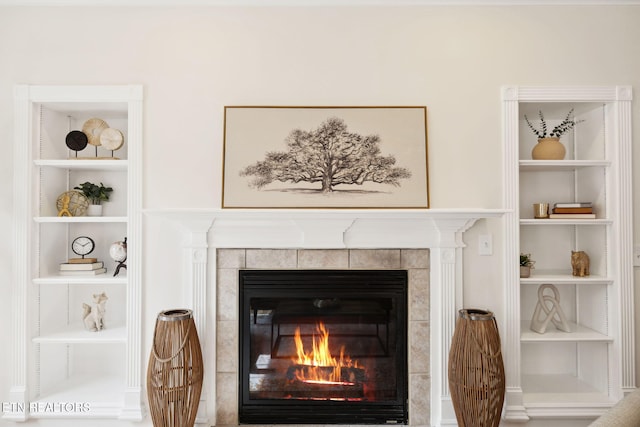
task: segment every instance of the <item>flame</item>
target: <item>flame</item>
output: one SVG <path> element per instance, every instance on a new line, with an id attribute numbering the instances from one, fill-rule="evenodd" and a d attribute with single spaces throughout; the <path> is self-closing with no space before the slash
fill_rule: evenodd
<path id="1" fill-rule="evenodd" d="M 349 367 L 358 368 L 358 361 L 353 361 L 349 356 L 345 356 L 344 351 L 344 346 L 341 347 L 339 358 L 333 357 L 329 349 L 329 332 L 321 321 L 316 326 L 317 335 L 312 334 L 312 349 L 310 353 L 305 353 L 299 326 L 296 329 L 294 337 L 296 348 L 297 358 L 292 358 L 293 362 L 306 368 L 306 369 L 296 369 L 296 379 L 300 381 L 318 383 L 327 383 L 345 385 L 353 385 L 353 382 L 346 380 L 342 378 L 342 367 Z"/>

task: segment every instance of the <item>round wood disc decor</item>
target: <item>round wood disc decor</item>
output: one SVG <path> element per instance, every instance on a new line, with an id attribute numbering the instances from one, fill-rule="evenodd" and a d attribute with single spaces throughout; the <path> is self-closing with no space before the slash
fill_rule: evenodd
<path id="1" fill-rule="evenodd" d="M 66 137 L 66 144 L 69 149 L 76 151 L 80 151 L 87 147 L 88 139 L 85 133 L 81 131 L 75 130 L 68 133 Z"/>
<path id="2" fill-rule="evenodd" d="M 88 143 L 94 146 L 101 146 L 100 137 L 101 133 L 106 129 L 109 128 L 108 124 L 104 120 L 97 118 L 92 118 L 85 121 L 82 130 L 86 135 L 88 139 Z"/>
<path id="3" fill-rule="evenodd" d="M 122 132 L 116 129 L 112 128 L 107 128 L 101 132 L 99 139 L 102 147 L 108 150 L 114 151 L 120 149 L 124 142 L 124 138 Z"/>

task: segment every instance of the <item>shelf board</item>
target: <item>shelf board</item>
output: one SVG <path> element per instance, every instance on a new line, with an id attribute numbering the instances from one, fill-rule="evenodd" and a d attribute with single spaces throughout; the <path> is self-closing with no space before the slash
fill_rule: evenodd
<path id="1" fill-rule="evenodd" d="M 537 416 L 558 415 L 558 411 L 561 407 L 563 412 L 570 412 L 575 411 L 584 415 L 590 409 L 599 412 L 606 410 L 615 404 L 615 400 L 610 397 L 604 392 L 597 389 L 572 375 L 566 374 L 556 374 L 534 375 L 528 374 L 522 376 L 523 403 L 527 408 L 527 412 L 534 412 Z"/>
<path id="2" fill-rule="evenodd" d="M 109 376 L 89 375 L 85 374 L 71 377 L 58 383 L 54 389 L 45 391 L 34 401 L 30 401 L 30 416 L 37 418 L 115 418 L 119 416 L 123 406 L 123 399 L 122 395 L 125 383 L 124 379 L 117 375 Z M 60 408 L 60 404 L 66 402 L 78 402 L 84 406 L 79 410 L 74 409 L 70 411 Z"/>
<path id="3" fill-rule="evenodd" d="M 611 167 L 611 161 L 605 160 L 520 160 L 519 163 L 520 167 L 520 171 L 531 171 L 535 172 L 540 171 L 568 171 L 590 167 Z"/>
<path id="4" fill-rule="evenodd" d="M 599 218 L 593 219 L 545 219 L 523 218 L 525 219 L 520 219 L 520 225 L 552 226 L 553 225 L 609 225 L 613 223 L 613 221 L 609 219 L 601 219 Z"/>
<path id="5" fill-rule="evenodd" d="M 38 159 L 33 161 L 36 166 L 57 168 L 79 170 L 95 170 L 104 171 L 108 170 L 115 171 L 126 171 L 128 167 L 128 160 L 95 159 L 86 159 L 88 160 L 80 159 L 76 160 L 72 159 L 58 160 L 48 159 Z"/>
<path id="6" fill-rule="evenodd" d="M 525 343 L 562 342 L 612 342 L 614 338 L 573 322 L 568 322 L 570 327 L 573 332 L 566 332 L 557 330 L 553 324 L 549 325 L 546 333 L 542 334 L 535 332 L 530 329 L 530 321 L 521 321 L 520 342 Z"/>
<path id="7" fill-rule="evenodd" d="M 128 219 L 126 216 L 87 216 L 69 217 L 65 216 L 61 217 L 53 216 L 41 216 L 37 217 L 34 217 L 34 221 L 38 223 L 126 223 Z"/>
<path id="8" fill-rule="evenodd" d="M 78 323 L 64 327 L 55 332 L 39 336 L 33 338 L 33 342 L 38 343 L 76 344 L 101 344 L 126 343 L 126 327 L 122 325 L 111 326 L 107 323 L 104 330 L 93 332 L 87 331 L 82 324 Z"/>
<path id="9" fill-rule="evenodd" d="M 71 284 L 80 284 L 84 285 L 99 284 L 110 285 L 127 284 L 126 269 L 125 274 L 121 273 L 117 276 L 114 277 L 112 272 L 108 272 L 104 274 L 97 275 L 77 276 L 65 276 L 56 274 L 41 277 L 33 279 L 33 283 L 40 285 Z"/>
<path id="10" fill-rule="evenodd" d="M 601 284 L 605 285 L 612 284 L 614 280 L 610 277 L 595 275 L 580 277 L 573 276 L 570 271 L 542 270 L 535 269 L 531 271 L 531 276 L 527 278 L 520 278 L 520 283 L 523 284 L 538 285 L 546 283 L 559 284 L 574 284 L 578 285 L 583 284 Z"/>

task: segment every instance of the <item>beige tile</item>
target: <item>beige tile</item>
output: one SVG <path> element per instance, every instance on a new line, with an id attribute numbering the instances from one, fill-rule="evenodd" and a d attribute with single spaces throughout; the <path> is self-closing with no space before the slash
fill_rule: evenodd
<path id="1" fill-rule="evenodd" d="M 429 320 L 430 294 L 430 270 L 426 269 L 408 269 L 409 284 L 408 288 L 409 294 L 409 320 Z"/>
<path id="2" fill-rule="evenodd" d="M 217 268 L 245 268 L 245 249 L 217 249 Z"/>
<path id="3" fill-rule="evenodd" d="M 347 269 L 349 265 L 349 251 L 337 249 L 338 250 L 298 250 L 298 268 L 321 269 Z"/>
<path id="4" fill-rule="evenodd" d="M 238 326 L 237 321 L 219 321 L 217 324 L 217 357 L 216 361 L 217 367 L 216 371 L 219 373 L 224 372 L 229 373 L 238 371 Z"/>
<path id="5" fill-rule="evenodd" d="M 216 408 L 216 415 L 217 417 L 215 425 L 238 425 L 238 404 L 237 375 L 229 373 L 219 373 L 216 377 L 216 393 L 217 397 Z"/>
<path id="6" fill-rule="evenodd" d="M 409 324 L 409 367 L 410 373 L 414 373 L 429 374 L 430 354 L 430 332 L 429 323 L 425 321 L 418 321 L 420 322 L 411 321 Z"/>
<path id="7" fill-rule="evenodd" d="M 217 280 L 217 320 L 238 320 L 238 269 L 218 269 Z"/>
<path id="8" fill-rule="evenodd" d="M 430 426 L 430 379 L 428 375 L 421 374 L 409 375 L 409 391 L 410 395 L 409 406 L 409 417 L 411 426 Z"/>
<path id="9" fill-rule="evenodd" d="M 400 249 L 355 249 L 350 251 L 350 268 L 359 269 L 365 268 L 376 269 L 395 269 L 400 268 Z"/>
<path id="10" fill-rule="evenodd" d="M 401 249 L 401 267 L 409 269 L 416 268 L 430 268 L 430 253 L 429 249 Z"/>
<path id="11" fill-rule="evenodd" d="M 297 265 L 297 251 L 294 249 L 248 249 L 246 252 L 246 267 L 256 269 L 254 268 L 289 269 L 295 269 Z"/>

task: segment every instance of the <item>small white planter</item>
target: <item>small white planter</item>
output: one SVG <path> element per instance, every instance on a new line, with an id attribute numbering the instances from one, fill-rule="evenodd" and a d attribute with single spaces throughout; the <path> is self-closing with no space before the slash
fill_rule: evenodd
<path id="1" fill-rule="evenodd" d="M 86 214 L 88 216 L 102 216 L 102 210 L 103 206 L 101 205 L 90 204 L 87 209 Z"/>

